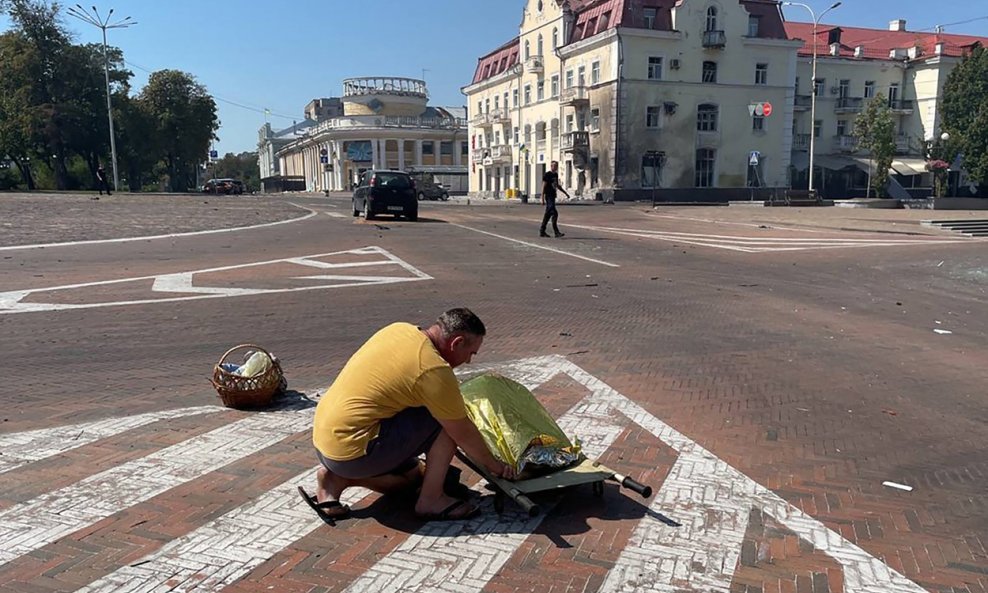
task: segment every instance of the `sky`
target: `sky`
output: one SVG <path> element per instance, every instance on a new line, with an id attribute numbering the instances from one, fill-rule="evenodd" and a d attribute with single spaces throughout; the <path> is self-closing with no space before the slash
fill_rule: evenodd
<path id="1" fill-rule="evenodd" d="M 136 93 L 146 83 L 149 71 L 176 69 L 192 73 L 216 99 L 221 123 L 215 148 L 221 154 L 256 150 L 258 129 L 265 124 L 265 107 L 271 111 L 268 120 L 276 130 L 291 126 L 294 120 L 302 120 L 304 107 L 312 98 L 340 96 L 344 78 L 364 76 L 399 76 L 426 79 L 432 105 L 463 106 L 466 100 L 459 90 L 471 80 L 478 58 L 516 36 L 525 0 L 282 0 L 115 0 L 109 3 L 97 0 L 96 7 L 103 15 L 112 7 L 118 17 L 130 16 L 139 23 L 132 28 L 109 31 L 109 43 L 121 48 L 133 74 L 132 84 Z M 926 30 L 945 23 L 946 32 L 988 36 L 988 2 L 981 0 L 931 2 L 927 0 L 847 0 L 823 19 L 823 23 L 886 29 L 890 20 L 905 18 L 908 30 Z M 102 41 L 100 30 L 66 16 L 63 22 L 82 43 Z M 809 22 L 809 13 L 803 8 L 787 7 L 786 19 Z M 820 13 L 831 1 L 802 0 Z M 0 32 L 9 28 L 9 20 L 0 15 Z"/>

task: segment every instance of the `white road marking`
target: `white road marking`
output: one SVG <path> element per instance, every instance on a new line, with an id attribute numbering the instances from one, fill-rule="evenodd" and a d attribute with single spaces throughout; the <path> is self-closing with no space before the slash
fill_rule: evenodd
<path id="1" fill-rule="evenodd" d="M 289 409 L 277 412 L 260 413 L 92 476 L 72 485 L 0 511 L 0 563 L 9 562 L 116 513 L 275 444 L 293 434 L 311 427 L 312 409 Z"/>
<path id="2" fill-rule="evenodd" d="M 765 237 L 720 235 L 613 227 L 567 224 L 568 227 L 671 242 L 723 249 L 733 251 L 749 253 L 777 252 L 865 247 L 888 247 L 922 245 L 939 245 L 963 243 L 969 243 L 972 239 L 941 239 L 937 238 L 923 239 L 860 238 L 824 237 L 805 238 L 795 237 Z"/>
<path id="3" fill-rule="evenodd" d="M 304 221 L 317 215 L 316 211 L 297 204 L 289 203 L 293 206 L 308 211 L 307 215 L 287 220 L 240 227 L 180 233 L 135 237 L 79 241 L 25 245 L 20 245 L 0 247 L 0 251 L 6 251 L 62 247 L 68 247 L 92 245 L 121 243 L 178 238 L 251 230 L 276 226 Z"/>
<path id="4" fill-rule="evenodd" d="M 526 246 L 551 252 L 614 268 L 619 268 L 619 265 L 596 259 L 568 252 L 550 247 L 497 234 L 454 223 L 449 223 L 453 226 L 498 238 L 511 242 L 519 243 Z"/>
<path id="5" fill-rule="evenodd" d="M 102 439 L 162 420 L 220 412 L 226 409 L 220 406 L 200 406 L 155 412 L 120 418 L 112 418 L 84 423 L 10 434 L 0 435 L 0 473 L 8 472 L 26 464 L 64 453 Z"/>
<path id="6" fill-rule="evenodd" d="M 276 294 L 428 280 L 432 277 L 383 249 L 375 246 L 353 250 L 219 267 L 172 274 L 155 275 L 6 292 L 0 292 L 0 315 L 20 313 L 100 308 L 140 304 L 150 304 L 214 298 L 226 298 L 239 296 Z M 394 266 L 401 268 L 410 275 L 374 276 L 315 276 L 299 278 L 322 281 L 320 285 L 278 289 L 250 288 L 238 288 L 218 286 L 199 286 L 194 284 L 195 275 L 258 267 L 283 263 L 288 263 L 320 269 L 330 269 L 371 265 Z M 153 280 L 151 291 L 159 293 L 179 293 L 186 296 L 89 303 L 64 303 L 22 302 L 28 296 L 34 294 L 137 282 Z M 372 255 L 384 258 L 376 261 L 333 264 L 317 261 L 314 259 L 343 255 L 365 256 Z"/>
<path id="7" fill-rule="evenodd" d="M 327 215 L 334 218 L 347 218 L 349 217 L 345 215 L 340 213 L 332 212 L 326 212 Z"/>

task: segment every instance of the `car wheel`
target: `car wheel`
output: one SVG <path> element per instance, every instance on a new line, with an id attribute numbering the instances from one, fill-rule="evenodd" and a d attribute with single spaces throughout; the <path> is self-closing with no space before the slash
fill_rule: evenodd
<path id="1" fill-rule="evenodd" d="M 406 213 L 406 217 L 409 221 L 414 222 L 418 220 L 418 215 L 417 211 L 414 211 L 407 214 Z"/>
<path id="2" fill-rule="evenodd" d="M 442 195 L 441 200 L 444 201 L 448 201 L 449 197 L 449 194 L 444 192 Z"/>
<path id="3" fill-rule="evenodd" d="M 426 198 L 424 192 L 419 192 L 418 195 L 418 200 L 420 201 L 424 201 Z"/>
<path id="4" fill-rule="evenodd" d="M 352 199 L 352 216 L 357 218 L 360 214 L 360 212 L 357 208 L 355 199 Z"/>
<path id="5" fill-rule="evenodd" d="M 372 213 L 372 209 L 369 200 L 365 200 L 363 208 L 363 218 L 368 221 L 374 219 L 374 214 Z"/>

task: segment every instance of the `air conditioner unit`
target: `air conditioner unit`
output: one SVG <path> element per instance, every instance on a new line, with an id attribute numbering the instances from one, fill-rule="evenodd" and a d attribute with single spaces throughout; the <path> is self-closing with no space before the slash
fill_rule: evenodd
<path id="1" fill-rule="evenodd" d="M 680 60 L 678 59 L 671 59 L 670 62 L 670 68 L 673 70 L 679 70 L 681 66 Z"/>

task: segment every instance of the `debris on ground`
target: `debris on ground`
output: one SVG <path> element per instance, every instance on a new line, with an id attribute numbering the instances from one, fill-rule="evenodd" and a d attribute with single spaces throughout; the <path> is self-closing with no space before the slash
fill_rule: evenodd
<path id="1" fill-rule="evenodd" d="M 906 485 L 889 481 L 886 481 L 882 484 L 887 487 L 905 491 L 910 493 L 913 489 L 913 487 Z"/>

